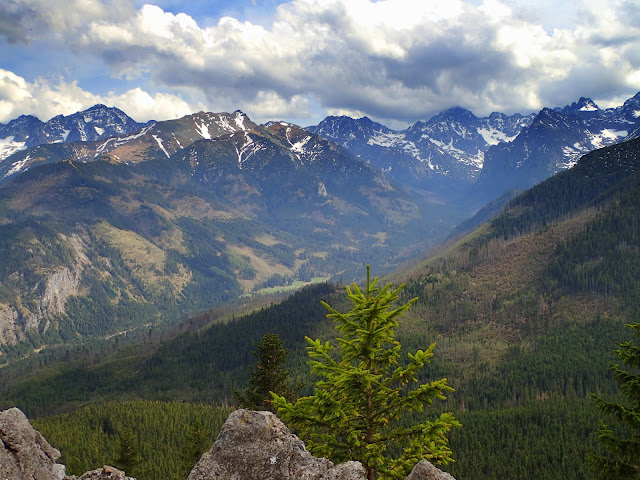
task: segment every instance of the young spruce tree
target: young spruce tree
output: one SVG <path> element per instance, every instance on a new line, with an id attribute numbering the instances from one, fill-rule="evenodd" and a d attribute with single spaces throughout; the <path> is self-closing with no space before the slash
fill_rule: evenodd
<path id="1" fill-rule="evenodd" d="M 143 473 L 139 470 L 142 463 L 142 458 L 138 446 L 138 442 L 134 433 L 130 427 L 126 426 L 121 429 L 121 430 L 118 436 L 118 456 L 116 462 L 116 466 L 126 472 L 129 476 L 141 477 Z"/>
<path id="2" fill-rule="evenodd" d="M 252 371 L 247 389 L 242 391 L 234 391 L 234 400 L 240 407 L 255 410 L 267 410 L 275 412 L 270 392 L 273 392 L 284 397 L 291 398 L 292 394 L 289 382 L 290 370 L 286 368 L 286 359 L 289 351 L 284 347 L 284 343 L 277 334 L 265 333 L 260 342 L 255 345 L 256 349 L 252 353 L 258 360 L 256 369 Z"/>
<path id="3" fill-rule="evenodd" d="M 330 458 L 336 462 L 359 460 L 366 469 L 369 480 L 377 478 L 394 479 L 404 478 L 418 461 L 425 459 L 437 464 L 452 462 L 447 434 L 452 427 L 460 425 L 451 413 L 444 413 L 434 420 L 407 426 L 399 421 L 409 412 L 420 411 L 436 399 L 445 400 L 444 393 L 453 391 L 444 379 L 418 385 L 417 374 L 433 355 L 434 343 L 425 351 L 419 350 L 414 354 L 409 354 L 406 366 L 399 366 L 401 345 L 395 338 L 398 319 L 416 299 L 394 309 L 390 308 L 404 285 L 394 290 L 388 285 L 381 289 L 377 288 L 378 277 L 370 281 L 370 270 L 367 266 L 367 281 L 364 292 L 355 284 L 347 288 L 347 293 L 353 304 L 351 311 L 343 314 L 323 302 L 339 333 L 337 360 L 330 342 L 307 339 L 312 372 L 324 378 L 316 383 L 314 396 L 299 398 L 294 405 L 276 394 L 272 395 L 279 414 L 303 439 L 312 453 Z"/>
<path id="4" fill-rule="evenodd" d="M 622 480 L 640 479 L 640 345 L 628 341 L 620 344 L 615 352 L 627 368 L 622 368 L 618 363 L 612 363 L 610 368 L 626 399 L 625 403 L 608 402 L 593 394 L 592 395 L 599 410 L 608 415 L 617 421 L 617 428 L 613 430 L 603 423 L 595 435 L 597 440 L 604 448 L 607 454 L 601 455 L 592 453 L 587 456 L 587 462 L 600 478 Z M 640 339 L 640 322 L 626 325 L 635 331 L 636 336 Z"/>

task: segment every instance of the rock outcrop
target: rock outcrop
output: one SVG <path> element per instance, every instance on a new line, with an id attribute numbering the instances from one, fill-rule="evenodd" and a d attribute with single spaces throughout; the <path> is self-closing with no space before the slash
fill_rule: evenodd
<path id="1" fill-rule="evenodd" d="M 426 460 L 422 460 L 416 464 L 409 476 L 404 479 L 406 480 L 455 480 L 455 478 L 449 474 L 440 470 Z"/>
<path id="2" fill-rule="evenodd" d="M 351 461 L 336 465 L 327 459 L 314 457 L 307 451 L 303 442 L 296 436 L 271 412 L 260 412 L 241 409 L 230 414 L 211 450 L 203 455 L 189 475 L 188 480 L 366 480 L 365 471 L 360 462 Z M 49 444 L 40 433 L 33 428 L 24 414 L 16 407 L 0 413 L 0 480 L 135 480 L 116 468 L 107 466 L 87 472 L 80 476 L 65 476 L 65 466 L 55 463 L 61 453 Z M 452 476 L 439 470 L 426 460 L 421 460 L 405 480 L 456 480 Z"/>
<path id="3" fill-rule="evenodd" d="M 272 412 L 258 412 L 241 409 L 233 412 L 226 421 L 215 443 L 209 452 L 205 453 L 189 475 L 188 480 L 366 480 L 365 470 L 359 462 L 350 461 L 336 466 L 327 459 L 314 457 L 306 449 L 303 442 L 290 432 L 288 428 Z M 438 469 L 426 460 L 422 460 L 414 468 L 406 480 L 456 480 L 452 476 Z"/>
<path id="4" fill-rule="evenodd" d="M 65 476 L 65 465 L 56 464 L 56 460 L 60 457 L 60 452 L 49 444 L 40 433 L 33 428 L 24 414 L 17 407 L 0 412 L 0 478 L 15 480 L 63 480 Z"/>
<path id="5" fill-rule="evenodd" d="M 217 440 L 209 452 L 204 454 L 189 475 L 188 480 L 253 480 L 365 480 L 365 470 L 359 462 L 348 462 L 335 466 L 329 459 L 313 457 L 306 449 L 303 442 L 290 432 L 288 428 L 272 412 L 258 412 L 241 409 L 232 412 L 222 428 Z"/>
<path id="6" fill-rule="evenodd" d="M 122 471 L 113 467 L 108 466 L 104 466 L 104 467 L 91 471 L 85 473 L 80 477 L 73 476 L 64 478 L 66 480 L 136 480 L 132 477 L 129 477 Z"/>

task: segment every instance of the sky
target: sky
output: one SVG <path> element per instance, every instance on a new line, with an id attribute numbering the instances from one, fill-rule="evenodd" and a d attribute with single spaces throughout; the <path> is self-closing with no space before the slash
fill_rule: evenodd
<path id="1" fill-rule="evenodd" d="M 216 112 L 242 110 L 254 121 L 285 120 L 302 126 L 315 125 L 328 115 L 366 116 L 393 128 L 403 128 L 453 106 L 462 106 L 483 117 L 494 111 L 525 114 L 549 107 L 568 105 L 583 96 L 592 98 L 602 108 L 618 106 L 640 90 L 640 0 L 154 0 L 0 0 L 0 124 L 30 113 L 45 121 L 58 114 L 67 115 L 99 103 L 117 107 L 138 121 L 173 119 L 199 111 Z"/>

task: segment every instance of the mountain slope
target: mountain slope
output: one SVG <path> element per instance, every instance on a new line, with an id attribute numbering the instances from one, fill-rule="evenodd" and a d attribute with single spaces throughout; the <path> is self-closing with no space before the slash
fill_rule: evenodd
<path id="1" fill-rule="evenodd" d="M 102 142 L 44 145 L 25 151 L 26 156 L 43 155 L 41 165 L 13 175 L 0 186 L 0 248 L 12 259 L 0 270 L 0 343 L 23 350 L 28 340 L 35 346 L 80 338 L 105 337 L 134 328 L 174 322 L 182 315 L 228 301 L 267 285 L 284 285 L 293 281 L 341 275 L 349 279 L 370 259 L 381 269 L 388 269 L 423 249 L 453 224 L 455 217 L 445 208 L 419 202 L 339 146 L 291 124 L 275 123 L 265 127 L 256 125 L 239 112 L 232 114 L 198 114 L 170 122 L 159 122 L 133 135 L 106 140 L 109 145 L 92 162 L 72 161 L 80 151 L 96 152 Z"/>

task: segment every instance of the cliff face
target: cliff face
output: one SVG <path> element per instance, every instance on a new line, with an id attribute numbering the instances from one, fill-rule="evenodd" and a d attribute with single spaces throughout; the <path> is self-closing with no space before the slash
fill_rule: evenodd
<path id="1" fill-rule="evenodd" d="M 11 345 L 22 340 L 30 333 L 44 333 L 51 325 L 51 320 L 58 315 L 65 313 L 65 305 L 69 298 L 80 293 L 86 269 L 93 266 L 86 255 L 86 244 L 76 233 L 68 236 L 60 234 L 56 239 L 56 248 L 61 246 L 70 252 L 70 259 L 66 265 L 56 261 L 50 264 L 43 260 L 44 253 L 50 245 L 43 241 L 39 241 L 34 237 L 29 239 L 29 245 L 24 247 L 34 258 L 33 263 L 27 268 L 12 272 L 2 281 L 4 288 L 12 294 L 0 301 L 0 345 Z"/>
<path id="2" fill-rule="evenodd" d="M 188 480 L 366 480 L 365 471 L 359 462 L 350 461 L 337 465 L 325 458 L 316 458 L 307 451 L 304 444 L 272 413 L 251 411 L 242 409 L 234 411 L 228 418 L 211 450 L 203 455 L 189 475 Z M 23 480 L 135 480 L 116 468 L 107 466 L 87 472 L 80 477 L 65 475 L 65 466 L 55 463 L 61 453 L 54 448 L 32 427 L 24 414 L 15 407 L 0 413 L 0 479 Z M 455 480 L 452 476 L 440 471 L 424 459 L 417 464 L 406 480 Z"/>
<path id="3" fill-rule="evenodd" d="M 15 306 L 0 303 L 0 344 L 12 344 L 22 339 L 30 331 L 46 331 L 49 326 L 49 319 L 58 314 L 64 313 L 66 301 L 69 297 L 78 293 L 81 277 L 81 270 L 78 266 L 72 270 L 67 267 L 60 267 L 42 279 L 44 290 L 40 295 L 35 296 L 35 307 L 30 309 L 21 305 L 19 311 Z M 45 319 L 46 323 L 40 327 L 40 321 Z"/>
<path id="4" fill-rule="evenodd" d="M 56 464 L 56 460 L 60 457 L 60 452 L 51 446 L 38 431 L 33 428 L 24 414 L 18 408 L 13 408 L 0 413 L 0 478 L 16 480 L 63 480 L 65 476 L 65 465 Z"/>

